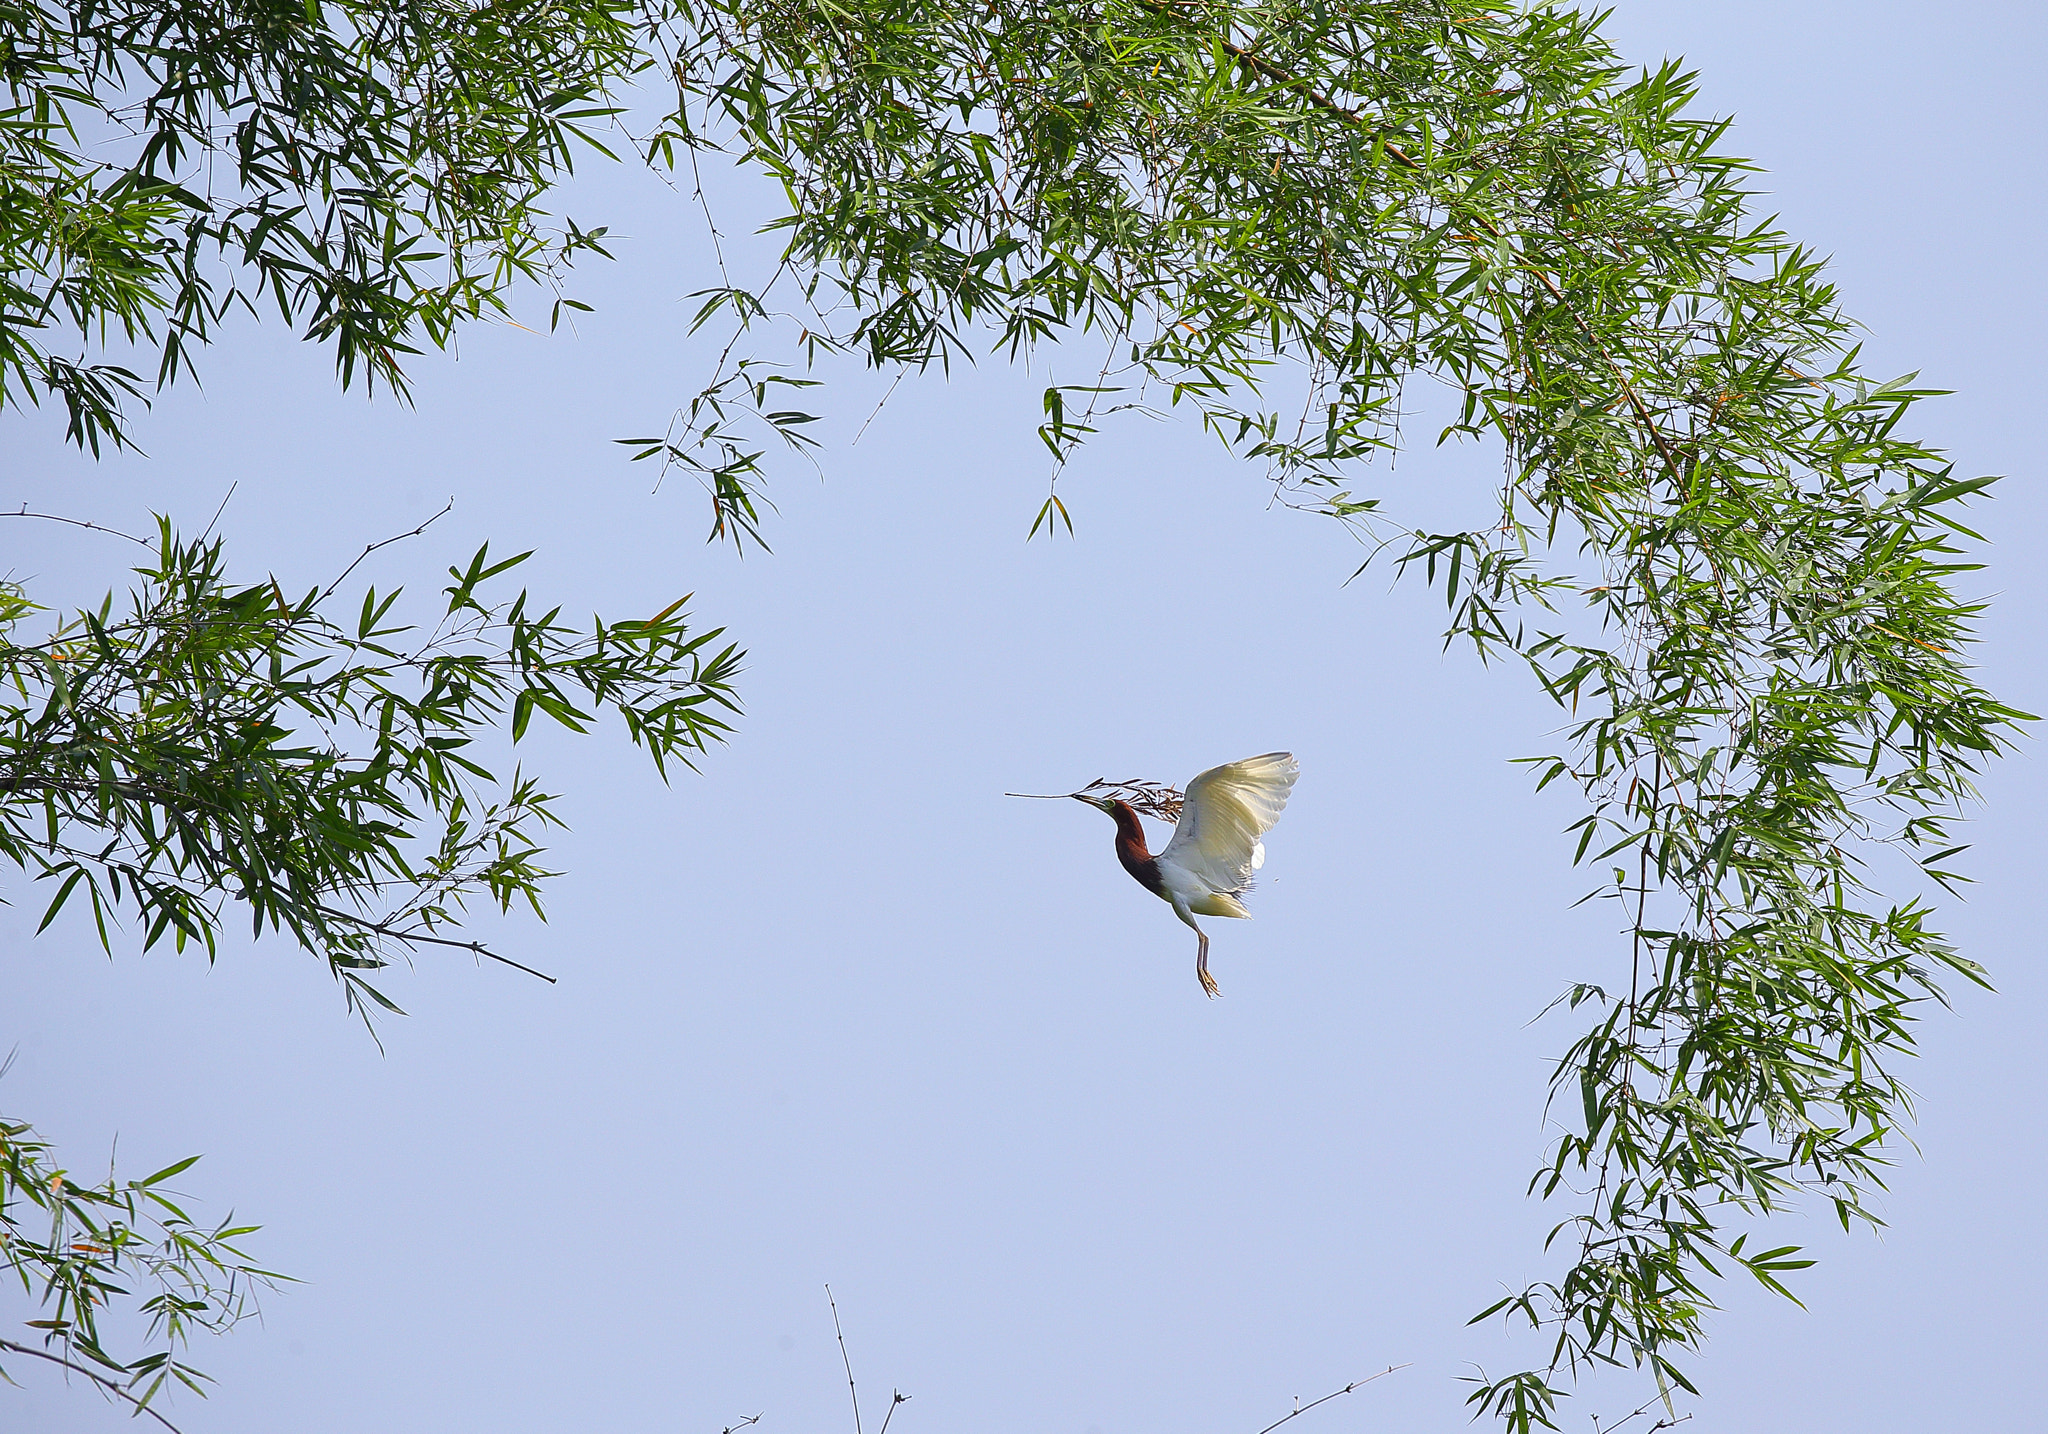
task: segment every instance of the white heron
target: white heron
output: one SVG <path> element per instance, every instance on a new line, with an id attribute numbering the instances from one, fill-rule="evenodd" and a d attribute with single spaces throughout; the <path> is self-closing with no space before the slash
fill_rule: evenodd
<path id="1" fill-rule="evenodd" d="M 1146 783 L 1097 783 L 1070 796 L 1108 814 L 1116 823 L 1115 851 L 1121 864 L 1141 885 L 1171 905 L 1179 919 L 1195 931 L 1198 938 L 1197 975 L 1206 993 L 1213 998 L 1220 990 L 1206 968 L 1209 939 L 1194 919 L 1198 916 L 1250 918 L 1241 898 L 1252 886 L 1252 874 L 1264 864 L 1263 835 L 1277 822 L 1300 770 L 1293 754 L 1276 751 L 1204 770 L 1189 782 L 1184 795 Z M 1148 850 L 1143 826 L 1132 798 L 1155 816 L 1178 819 L 1172 838 L 1156 856 Z"/>

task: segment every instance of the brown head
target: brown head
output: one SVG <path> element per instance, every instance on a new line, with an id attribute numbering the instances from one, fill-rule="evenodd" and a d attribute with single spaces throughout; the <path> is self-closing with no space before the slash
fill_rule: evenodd
<path id="1" fill-rule="evenodd" d="M 1073 799 L 1081 801 L 1109 815 L 1116 824 L 1115 850 L 1120 862 L 1133 878 L 1153 894 L 1161 894 L 1162 888 L 1155 858 L 1149 852 L 1142 823 L 1133 807 L 1125 800 L 1076 794 Z"/>

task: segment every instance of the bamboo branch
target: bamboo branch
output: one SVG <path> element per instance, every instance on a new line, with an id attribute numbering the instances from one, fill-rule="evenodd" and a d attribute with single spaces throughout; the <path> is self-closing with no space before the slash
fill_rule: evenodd
<path id="1" fill-rule="evenodd" d="M 1262 77 L 1294 90 L 1315 106 L 1361 128 L 1369 128 L 1368 120 L 1356 111 L 1340 103 L 1298 76 L 1230 40 L 1226 33 L 1213 36 L 1221 49 L 1233 56 L 1240 66 Z M 1168 0 L 1138 0 L 1144 8 L 1184 21 L 1190 19 Z M 1421 170 L 1423 166 L 1395 145 L 1381 138 L 1384 151 L 1401 166 L 1411 170 Z"/>
<path id="2" fill-rule="evenodd" d="M 330 919 L 345 922 L 372 933 L 408 944 L 429 944 L 466 951 L 508 966 L 552 984 L 558 984 L 556 978 L 490 950 L 481 942 L 456 940 L 413 931 L 400 930 L 386 923 L 380 923 L 324 905 L 317 908 L 320 914 Z"/>
<path id="3" fill-rule="evenodd" d="M 1391 1366 L 1373 1375 L 1353 1382 L 1306 1405 L 1299 1404 L 1289 1413 L 1261 1430 L 1257 1434 L 1270 1434 L 1289 1421 L 1321 1405 L 1353 1391 L 1401 1369 L 1411 1366 L 1407 1363 Z"/>
<path id="4" fill-rule="evenodd" d="M 143 538 L 88 521 L 58 515 L 35 512 L 29 512 L 24 504 L 20 510 L 0 513 L 0 517 L 14 517 L 53 521 L 119 537 L 153 550 L 155 544 Z"/>
<path id="5" fill-rule="evenodd" d="M 0 1350 L 46 1360 L 92 1381 L 105 1391 L 134 1406 L 134 1413 L 138 1415 L 146 1413 L 174 1434 L 183 1434 L 180 1430 L 159 1412 L 131 1393 L 118 1382 L 76 1362 L 51 1353 L 10 1341 L 0 1339 Z"/>
<path id="6" fill-rule="evenodd" d="M 828 1283 L 825 1287 L 834 1322 L 835 1331 L 842 1354 L 842 1360 L 846 1370 L 854 1417 L 856 1434 L 861 1434 L 861 1421 L 857 1395 L 850 1363 L 835 1302 Z"/>

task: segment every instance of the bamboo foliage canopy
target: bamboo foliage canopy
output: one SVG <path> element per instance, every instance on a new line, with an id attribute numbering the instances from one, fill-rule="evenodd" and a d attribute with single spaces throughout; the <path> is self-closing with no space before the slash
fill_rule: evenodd
<path id="1" fill-rule="evenodd" d="M 2025 717 L 1976 685 L 1964 658 L 1979 604 L 1960 594 L 1964 503 L 1987 487 L 1904 433 L 1921 388 L 1860 373 L 1853 328 L 1816 258 L 1749 212 L 1744 162 L 1720 153 L 1726 123 L 1691 116 L 1691 76 L 1623 67 L 1590 15 L 1556 6 L 1498 7 L 1453 0 L 1252 4 L 1175 0 L 963 4 L 778 2 L 679 6 L 667 31 L 676 110 L 646 142 L 657 165 L 722 148 L 782 183 L 781 267 L 767 286 L 704 293 L 700 323 L 726 312 L 758 333 L 779 314 L 809 351 L 845 350 L 879 366 L 946 366 L 987 342 L 1016 357 L 1051 342 L 1100 350 L 1098 384 L 1047 391 L 1042 438 L 1064 458 L 1110 406 L 1184 409 L 1301 503 L 1363 528 L 1397 566 L 1443 586 L 1451 639 L 1523 664 L 1569 716 L 1563 750 L 1529 759 L 1538 786 L 1569 781 L 1584 794 L 1574 853 L 1622 915 L 1622 939 L 1561 1002 L 1591 1023 L 1556 1063 L 1551 1114 L 1565 1125 L 1530 1187 L 1560 1205 L 1550 1273 L 1482 1312 L 1536 1327 L 1550 1341 L 1537 1367 L 1475 1381 L 1470 1400 L 1518 1433 L 1553 1424 L 1558 1398 L 1594 1364 L 1644 1367 L 1666 1397 L 1685 1389 L 1716 1275 L 1741 1268 L 1773 1290 L 1807 1259 L 1757 1236 L 1759 1219 L 1804 1193 L 1858 1223 L 1910 1100 L 1896 1069 L 1943 977 L 1985 978 L 1928 925 L 1927 893 L 1954 882 L 1952 825 L 1978 763 L 2008 746 Z M 1446 436 L 1484 440 L 1505 462 L 1497 513 L 1471 532 L 1404 532 L 1364 488 L 1369 460 L 1395 445 L 1404 387 L 1419 378 L 1449 385 L 1457 414 Z M 755 521 L 760 448 L 735 436 L 745 409 L 798 444 L 807 414 L 773 411 L 757 342 L 640 452 L 697 469 L 713 493 L 718 533 L 743 541 Z M 1868 884 L 1877 846 L 1904 853 L 1927 880 L 1890 895 Z M 1072 525 L 1056 491 L 1038 521 Z"/>
<path id="2" fill-rule="evenodd" d="M 1690 75 L 1625 67 L 1585 12 L 1464 0 L 1084 0 L 623 0 L 239 8 L 195 1 L 53 9 L 0 0 L 8 212 L 0 255 L 0 406 L 61 397 L 80 443 L 120 437 L 133 374 L 60 356 L 53 335 L 111 326 L 157 352 L 167 381 L 231 304 L 265 302 L 335 347 L 341 373 L 402 382 L 403 356 L 597 247 L 602 231 L 551 227 L 537 200 L 604 125 L 629 121 L 649 163 L 686 172 L 719 150 L 781 186 L 773 276 L 701 292 L 697 323 L 734 325 L 725 360 L 640 456 L 695 471 L 712 495 L 715 537 L 759 542 L 764 452 L 811 442 L 789 357 L 845 353 L 898 370 L 1056 343 L 1101 355 L 1098 383 L 1047 389 L 1041 437 L 1061 461 L 1116 407 L 1186 411 L 1298 503 L 1351 525 L 1446 595 L 1450 638 L 1526 667 L 1568 716 L 1561 748 L 1530 759 L 1534 780 L 1581 791 L 1575 850 L 1623 931 L 1561 1003 L 1588 1025 L 1557 1062 L 1551 1112 L 1565 1127 L 1531 1182 L 1561 1210 L 1545 1274 L 1487 1312 L 1534 1325 L 1549 1341 L 1533 1368 L 1478 1380 L 1470 1398 L 1518 1433 L 1553 1424 L 1557 1400 L 1590 1365 L 1628 1364 L 1681 1391 L 1718 1274 L 1741 1268 L 1773 1289 L 1803 1258 L 1756 1236 L 1763 1217 L 1802 1193 L 1859 1222 L 1910 1100 L 1898 1074 L 1920 1005 L 1984 974 L 1930 927 L 1929 896 L 1959 879 L 1952 825 L 1979 764 L 2009 746 L 2025 718 L 1972 680 L 1967 502 L 1988 487 L 1909 435 L 1922 388 L 1866 376 L 1822 263 L 1749 209 L 1745 162 L 1722 153 L 1725 123 L 1692 115 Z M 1454 436 L 1500 455 L 1499 507 L 1469 531 L 1411 532 L 1369 492 L 1370 461 L 1398 445 L 1404 391 L 1419 380 L 1448 387 Z M 1879 891 L 1870 859 L 1885 847 L 1925 877 Z M 625 121 L 632 79 L 666 97 Z M 103 128 L 130 141 L 84 149 L 75 135 Z M 1055 490 L 1039 524 L 1073 526 Z"/>

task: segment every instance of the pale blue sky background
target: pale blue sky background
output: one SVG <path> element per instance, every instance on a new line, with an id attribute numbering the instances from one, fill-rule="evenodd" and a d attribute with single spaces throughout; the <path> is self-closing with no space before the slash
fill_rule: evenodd
<path id="1" fill-rule="evenodd" d="M 822 1284 L 832 1282 L 875 1419 L 891 1384 L 910 1393 L 902 1434 L 1251 1434 L 1289 1406 L 1395 1362 L 1413 1366 L 1300 1421 L 1303 1432 L 1463 1429 L 1459 1374 L 1538 1361 L 1536 1344 L 1462 1321 L 1535 1273 L 1548 1211 L 1520 1193 L 1541 1150 L 1544 1065 L 1573 1027 L 1527 1020 L 1569 980 L 1611 974 L 1624 950 L 1568 865 L 1567 800 L 1535 797 L 1509 757 L 1549 749 L 1555 717 L 1518 674 L 1438 652 L 1436 599 L 1377 580 L 1342 586 L 1360 552 L 1334 524 L 1270 507 L 1262 483 L 1181 428 L 1115 427 L 1063 480 L 1079 541 L 1025 544 L 1047 469 L 1033 430 L 1040 376 L 983 371 L 906 384 L 855 447 L 866 380 L 829 389 L 824 479 L 791 465 L 776 479 L 768 558 L 705 548 L 698 491 L 627 464 L 608 440 L 654 429 L 706 368 L 680 296 L 709 282 L 692 211 L 643 175 L 594 174 L 566 209 L 623 237 L 577 291 L 599 310 L 553 338 L 499 326 L 418 364 L 416 410 L 335 392 L 326 355 L 273 330 L 241 329 L 141 426 L 151 458 L 88 462 L 60 448 L 49 416 L 0 418 L 0 499 L 140 528 L 156 508 L 196 530 L 237 481 L 222 527 L 243 568 L 308 583 L 455 495 L 455 513 L 376 569 L 420 589 L 479 542 L 536 550 L 527 581 L 572 609 L 645 614 L 683 592 L 752 651 L 737 739 L 665 790 L 621 738 L 533 741 L 525 759 L 568 796 L 551 923 L 479 921 L 507 953 L 561 975 L 557 987 L 431 955 L 395 977 L 384 1055 L 350 1022 L 317 963 L 279 942 L 198 958 L 99 954 L 76 922 L 31 943 L 23 909 L 0 914 L 0 1039 L 21 1047 L 0 1099 L 93 1169 L 116 1134 L 135 1171 L 204 1151 L 183 1189 L 267 1225 L 254 1247 L 307 1282 L 267 1300 L 265 1321 L 194 1352 L 222 1387 L 173 1410 L 190 1434 L 587 1430 L 706 1434 L 758 1411 L 765 1434 L 850 1427 Z M 1611 23 L 1628 56 L 1688 55 L 1793 232 L 1835 258 L 1849 307 L 1871 327 L 1869 368 L 1959 390 L 1921 419 L 1967 471 L 2013 475 L 1980 514 L 1992 537 L 1985 673 L 2008 701 L 2046 712 L 2039 444 L 2043 22 L 2036 6 L 1627 1 Z M 2028 1426 L 2042 1321 L 2040 758 L 2031 751 L 1989 773 L 1970 898 L 1942 918 L 2000 985 L 1926 1021 L 1919 1152 L 1903 1151 L 1881 1240 L 1794 1217 L 1778 1228 L 1824 1258 L 1799 1284 L 1807 1310 L 1732 1287 L 1707 1357 L 1695 1430 L 1888 1433 Z M 1115 866 L 1107 822 L 1078 807 L 1001 800 L 1112 774 L 1182 780 L 1203 766 L 1283 746 L 1303 763 L 1250 923 L 1213 922 L 1223 1001 L 1201 999 L 1186 931 Z M 115 542 L 17 522 L 0 527 L 0 564 L 49 598 L 87 599 L 131 560 Z M 1418 452 L 1382 479 L 1391 510 L 1431 521 L 1478 511 L 1495 470 L 1478 454 Z M 92 1395 L 22 1366 L 25 1390 L 0 1389 L 0 1428 L 88 1434 L 130 1426 Z M 1627 1409 L 1635 1384 L 1611 1379 L 1571 1402 L 1568 1428 Z"/>

